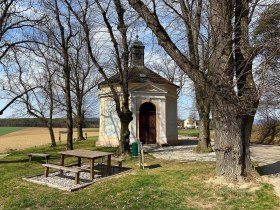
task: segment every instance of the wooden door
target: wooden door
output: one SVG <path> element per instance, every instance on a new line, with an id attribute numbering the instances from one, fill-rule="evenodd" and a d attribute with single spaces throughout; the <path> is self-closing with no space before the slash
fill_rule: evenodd
<path id="1" fill-rule="evenodd" d="M 151 103 L 145 103 L 140 106 L 139 120 L 139 135 L 140 141 L 144 144 L 155 144 L 156 142 L 156 111 L 155 106 Z"/>

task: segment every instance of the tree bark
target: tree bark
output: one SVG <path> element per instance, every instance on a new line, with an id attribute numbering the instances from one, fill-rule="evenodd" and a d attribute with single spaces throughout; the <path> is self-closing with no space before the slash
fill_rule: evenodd
<path id="1" fill-rule="evenodd" d="M 77 140 L 80 141 L 85 140 L 84 136 L 83 135 L 83 131 L 84 117 L 84 113 L 82 109 L 82 105 L 81 100 L 80 98 L 77 98 L 77 114 L 76 118 L 77 128 Z"/>
<path id="2" fill-rule="evenodd" d="M 213 109 L 213 114 L 215 125 L 215 148 L 217 161 L 216 162 L 216 174 L 219 176 L 224 176 L 226 180 L 233 182 L 243 181 L 244 177 L 248 177 L 252 172 L 252 168 L 250 158 L 249 144 L 251 131 L 254 117 L 250 116 L 244 116 L 240 114 L 238 110 L 235 106 L 231 104 L 227 104 L 221 100 L 216 96 L 216 101 L 215 105 Z"/>
<path id="3" fill-rule="evenodd" d="M 195 150 L 196 152 L 201 153 L 211 152 L 212 151 L 210 135 L 210 121 L 209 117 L 210 113 L 210 103 L 205 88 L 195 85 L 196 105 L 199 115 L 199 141 L 197 146 Z"/>
<path id="4" fill-rule="evenodd" d="M 70 70 L 69 66 L 66 70 L 64 67 L 64 71 L 65 89 L 66 109 L 66 115 L 67 133 L 67 149 L 72 150 L 73 150 L 73 128 L 72 107 L 71 97 L 70 76 Z"/>
<path id="5" fill-rule="evenodd" d="M 56 143 L 55 137 L 52 125 L 52 123 L 48 123 L 47 125 L 49 132 L 51 140 L 51 147 L 53 147 L 57 146 Z"/>
<path id="6" fill-rule="evenodd" d="M 125 154 L 125 153 L 129 154 L 131 153 L 130 149 L 129 140 L 130 134 L 129 125 L 133 118 L 132 117 L 132 112 L 128 110 L 126 111 L 121 113 L 120 118 L 121 125 L 120 136 L 120 144 L 118 149 L 118 153 L 121 154 Z"/>

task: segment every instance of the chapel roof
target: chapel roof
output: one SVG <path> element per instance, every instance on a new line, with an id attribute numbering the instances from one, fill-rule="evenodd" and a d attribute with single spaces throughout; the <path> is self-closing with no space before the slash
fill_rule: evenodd
<path id="1" fill-rule="evenodd" d="M 138 35 L 137 34 L 136 39 L 132 44 L 131 49 L 131 64 L 129 68 L 128 77 L 128 82 L 133 83 L 142 83 L 150 81 L 150 82 L 158 84 L 168 84 L 176 87 L 179 88 L 178 86 L 170 82 L 166 79 L 153 71 L 145 66 L 144 63 L 144 50 L 145 46 L 144 45 L 139 39 Z M 109 78 L 109 79 L 112 83 L 117 84 L 121 82 L 120 78 L 118 73 Z M 100 86 L 101 85 L 107 85 L 106 81 L 102 81 L 104 82 L 99 83 L 99 88 Z"/>
<path id="2" fill-rule="evenodd" d="M 172 83 L 163 77 L 156 73 L 150 69 L 144 66 L 133 66 L 129 68 L 128 77 L 128 82 L 135 83 L 141 83 L 149 81 L 153 83 L 160 84 L 167 84 L 172 85 L 178 88 L 178 86 Z M 113 83 L 120 83 L 120 81 L 119 74 L 116 74 L 109 78 L 109 80 Z M 105 80 L 98 84 L 101 85 L 105 85 L 107 84 Z"/>

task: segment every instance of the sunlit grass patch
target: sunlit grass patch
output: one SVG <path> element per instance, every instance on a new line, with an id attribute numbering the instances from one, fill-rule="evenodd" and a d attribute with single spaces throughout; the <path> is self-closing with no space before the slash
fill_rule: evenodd
<path id="1" fill-rule="evenodd" d="M 0 127 L 0 136 L 8 134 L 14 132 L 24 129 L 26 127 Z"/>
<path id="2" fill-rule="evenodd" d="M 198 137 L 199 135 L 199 130 L 197 129 L 180 129 L 179 131 L 178 129 L 178 134 L 181 135 L 193 137 Z"/>

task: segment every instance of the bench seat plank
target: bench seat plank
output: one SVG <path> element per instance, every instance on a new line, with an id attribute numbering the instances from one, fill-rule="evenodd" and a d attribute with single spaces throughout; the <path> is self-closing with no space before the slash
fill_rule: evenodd
<path id="1" fill-rule="evenodd" d="M 50 154 L 40 153 L 30 153 L 27 155 L 32 156 L 37 156 L 42 157 L 46 157 L 50 156 Z"/>
<path id="2" fill-rule="evenodd" d="M 84 171 L 80 168 L 75 168 L 71 167 L 63 166 L 52 164 L 42 164 L 42 166 L 56 169 L 66 171 L 72 172 L 76 173 Z"/>
<path id="3" fill-rule="evenodd" d="M 45 177 L 48 177 L 49 172 L 49 168 L 52 168 L 57 169 L 63 171 L 67 171 L 75 173 L 75 184 L 79 184 L 80 180 L 79 176 L 80 172 L 85 171 L 80 168 L 75 168 L 63 166 L 52 164 L 43 164 L 41 165 L 45 167 Z"/>
<path id="4" fill-rule="evenodd" d="M 30 163 L 33 156 L 34 157 L 45 157 L 46 161 L 47 164 L 48 162 L 48 161 L 51 155 L 50 154 L 40 153 L 30 153 L 28 154 L 29 160 Z"/>

